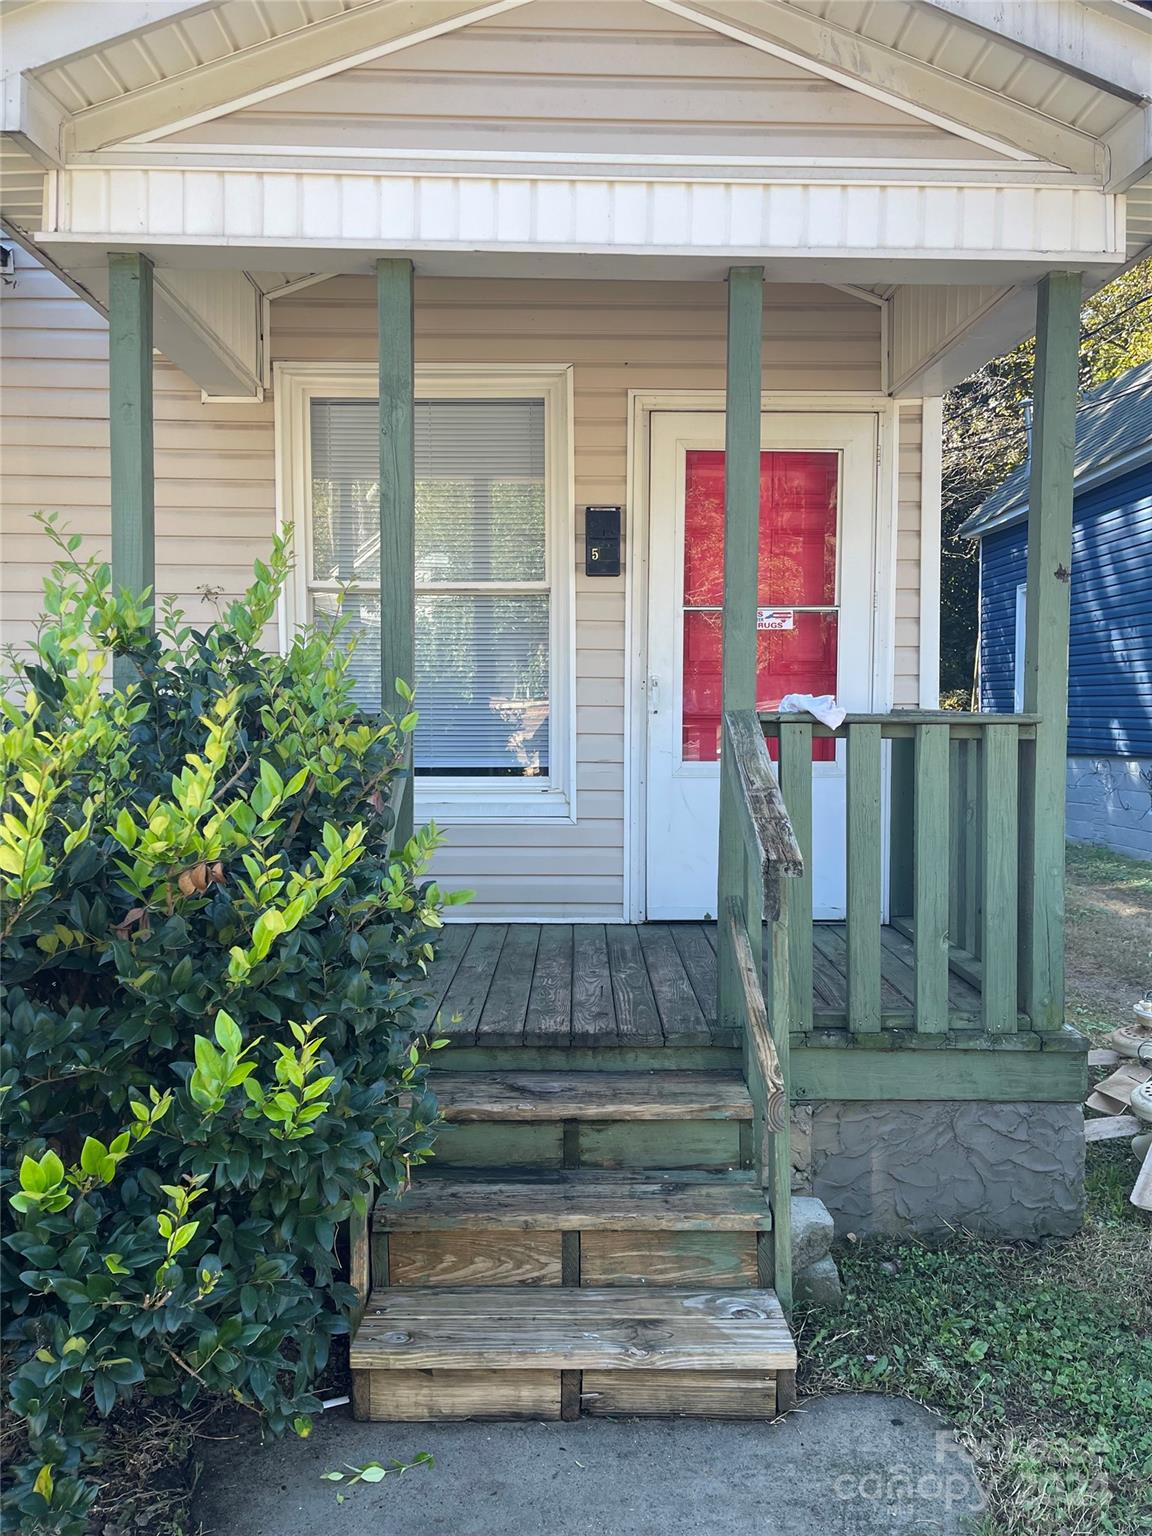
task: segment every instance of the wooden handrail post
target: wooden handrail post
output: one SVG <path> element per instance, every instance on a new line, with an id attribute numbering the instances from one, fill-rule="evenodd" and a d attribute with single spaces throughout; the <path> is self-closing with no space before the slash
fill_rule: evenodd
<path id="1" fill-rule="evenodd" d="M 1025 712 L 1039 714 L 1026 782 L 1021 821 L 1021 977 L 1024 1007 L 1035 1030 L 1055 1031 L 1064 1025 L 1064 892 L 1068 658 L 1076 419 L 1081 291 L 1080 273 L 1058 272 L 1045 275 L 1038 287 L 1033 429 L 1029 495 L 1024 692 Z"/>
<path id="2" fill-rule="evenodd" d="M 415 686 L 415 584 L 414 291 L 412 262 L 405 259 L 380 259 L 377 263 L 379 405 L 379 463 L 381 708 L 403 714 L 408 706 L 395 692 L 396 679 Z M 409 775 L 396 819 L 395 842 L 402 845 L 411 834 L 413 822 L 413 786 Z"/>
<path id="3" fill-rule="evenodd" d="M 155 481 L 153 409 L 153 266 L 149 258 L 140 253 L 110 253 L 108 257 L 109 297 L 109 401 L 111 531 L 111 577 L 114 590 L 126 589 L 137 595 L 155 588 Z M 129 657 L 116 657 L 114 664 L 115 683 L 123 688 L 134 680 L 137 672 Z"/>
<path id="4" fill-rule="evenodd" d="M 725 512 L 723 666 L 722 685 L 724 711 L 756 709 L 757 604 L 758 588 L 763 297 L 763 269 L 759 267 L 732 268 L 728 275 L 727 359 L 725 406 Z"/>

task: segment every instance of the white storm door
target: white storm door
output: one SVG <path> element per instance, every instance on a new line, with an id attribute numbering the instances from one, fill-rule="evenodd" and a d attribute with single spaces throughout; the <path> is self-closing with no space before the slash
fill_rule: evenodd
<path id="1" fill-rule="evenodd" d="M 724 418 L 720 412 L 655 412 L 651 424 L 648 632 L 648 732 L 646 850 L 647 917 L 654 919 L 697 919 L 716 916 L 722 618 Z M 872 638 L 878 421 L 873 413 L 766 413 L 762 418 L 757 707 L 775 708 L 785 693 L 833 694 L 851 712 L 867 712 L 872 702 L 873 659 Z M 814 743 L 813 828 L 814 916 L 841 920 L 845 913 L 845 747 L 828 739 Z"/>

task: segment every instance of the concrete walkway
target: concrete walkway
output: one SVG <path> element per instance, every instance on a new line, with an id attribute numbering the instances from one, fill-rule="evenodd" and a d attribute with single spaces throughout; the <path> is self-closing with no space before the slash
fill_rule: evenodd
<path id="1" fill-rule="evenodd" d="M 399 1425 L 354 1424 L 343 1409 L 325 1415 L 305 1443 L 294 1438 L 261 1446 L 255 1437 L 204 1444 L 205 1466 L 197 1515 L 207 1536 L 942 1536 L 969 1531 L 982 1504 L 972 1466 L 940 1419 L 901 1399 L 863 1395 L 813 1401 L 777 1425 L 687 1421 L 585 1420 L 574 1423 Z M 427 1449 L 437 1463 L 375 1485 L 356 1485 L 337 1503 L 339 1485 L 321 1480 L 323 1471 L 411 1457 Z"/>

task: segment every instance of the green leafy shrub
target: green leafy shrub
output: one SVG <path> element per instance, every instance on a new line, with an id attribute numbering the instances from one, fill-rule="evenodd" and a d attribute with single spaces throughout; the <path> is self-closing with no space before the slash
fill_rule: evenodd
<path id="1" fill-rule="evenodd" d="M 193 1399 L 220 1393 L 259 1412 L 273 1431 L 307 1432 L 315 1381 L 355 1299 L 341 1275 L 340 1225 L 364 1209 L 371 1181 L 396 1188 L 430 1148 L 435 1107 L 425 1085 L 428 1045 L 420 1025 L 420 991 L 445 897 L 420 878 L 437 834 L 429 828 L 391 849 L 392 798 L 415 717 L 363 719 L 353 703 L 347 653 L 337 634 L 302 631 L 282 656 L 260 650 L 290 563 L 282 544 L 218 625 L 196 632 L 170 609 L 153 635 L 145 601 L 109 589 L 108 569 L 78 556 L 70 538 L 46 588 L 39 641 L 3 705 L 4 811 L 0 834 L 4 1035 L 0 1067 L 5 1116 L 1 1180 L 8 1401 L 25 1429 L 29 1456 L 11 1472 L 5 1500 L 26 1532 L 83 1532 L 103 1418 L 133 1393 Z M 132 659 L 137 681 L 121 692 L 108 688 L 108 655 Z"/>

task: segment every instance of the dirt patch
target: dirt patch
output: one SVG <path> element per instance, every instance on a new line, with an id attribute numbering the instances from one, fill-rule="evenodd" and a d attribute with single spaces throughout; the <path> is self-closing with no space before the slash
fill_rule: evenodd
<path id="1" fill-rule="evenodd" d="M 1101 1041 L 1113 1028 L 1132 1019 L 1132 1005 L 1142 993 L 1152 988 L 1152 865 L 1088 845 L 1068 845 L 1066 911 L 1067 1020 L 1096 1041 Z"/>

